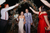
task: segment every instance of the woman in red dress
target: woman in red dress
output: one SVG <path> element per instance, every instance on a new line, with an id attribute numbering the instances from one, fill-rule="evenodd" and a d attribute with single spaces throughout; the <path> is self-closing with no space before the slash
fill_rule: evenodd
<path id="1" fill-rule="evenodd" d="M 34 13 L 39 15 L 39 21 L 38 26 L 37 33 L 49 33 L 45 31 L 45 27 L 49 26 L 48 16 L 46 11 L 42 11 L 44 10 L 44 6 L 40 6 L 39 11 L 40 12 L 38 12 L 34 10 L 30 7 L 29 7 Z"/>

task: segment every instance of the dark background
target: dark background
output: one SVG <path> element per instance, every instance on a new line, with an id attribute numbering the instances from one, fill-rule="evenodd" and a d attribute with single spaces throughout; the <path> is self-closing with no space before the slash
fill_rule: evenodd
<path id="1" fill-rule="evenodd" d="M 6 0 L 5 4 L 6 3 L 7 3 L 11 6 L 19 2 L 19 0 Z M 35 4 L 39 7 L 42 5 L 46 6 L 39 0 L 33 0 Z M 50 0 L 46 0 L 49 2 L 50 4 Z"/>
<path id="2" fill-rule="evenodd" d="M 34 3 L 38 8 L 42 5 L 44 5 L 46 10 L 49 10 L 49 7 L 45 6 L 40 0 L 33 0 Z M 10 5 L 8 6 L 12 6 L 16 4 L 17 3 L 19 3 L 19 0 L 5 0 L 7 1 L 3 4 L 7 4 L 6 3 Z M 28 3 L 26 6 L 22 6 L 21 10 L 22 9 L 24 9 L 24 7 L 27 8 L 27 5 L 29 7 Z M 46 0 L 49 2 L 50 4 L 50 0 Z"/>
<path id="3" fill-rule="evenodd" d="M 19 3 L 19 0 L 5 0 L 7 1 L 3 4 L 9 4 L 9 6 L 12 6 L 16 4 L 17 3 Z M 49 7 L 45 6 L 40 0 L 33 0 L 34 4 L 36 4 L 36 5 L 38 8 L 42 5 L 44 5 L 47 11 L 48 9 L 49 11 Z M 19 8 L 18 11 L 20 14 L 20 11 L 24 11 L 26 7 L 27 9 L 29 6 L 29 4 L 26 4 L 22 5 L 24 4 L 20 5 L 23 7 L 21 8 Z M 46 0 L 49 2 L 50 4 L 50 0 Z M 29 10 L 31 13 L 33 12 Z M 10 16 L 10 12 L 9 10 L 9 14 Z"/>

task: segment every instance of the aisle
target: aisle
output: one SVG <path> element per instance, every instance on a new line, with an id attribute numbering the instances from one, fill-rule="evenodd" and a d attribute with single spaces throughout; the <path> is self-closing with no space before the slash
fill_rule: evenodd
<path id="1" fill-rule="evenodd" d="M 7 33 L 18 33 L 18 26 L 16 25 L 14 30 L 9 29 L 11 28 L 10 24 L 7 29 Z M 31 33 L 37 33 L 36 29 L 33 27 L 31 27 Z"/>

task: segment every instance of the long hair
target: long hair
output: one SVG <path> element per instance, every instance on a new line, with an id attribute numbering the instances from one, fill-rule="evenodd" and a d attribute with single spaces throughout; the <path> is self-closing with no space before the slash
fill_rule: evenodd
<path id="1" fill-rule="evenodd" d="M 21 13 L 22 11 L 24 16 L 24 12 L 22 10 L 19 15 L 21 15 Z"/>

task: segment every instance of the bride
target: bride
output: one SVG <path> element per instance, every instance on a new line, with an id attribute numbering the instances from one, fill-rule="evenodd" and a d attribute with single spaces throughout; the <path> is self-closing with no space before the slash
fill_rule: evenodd
<path id="1" fill-rule="evenodd" d="M 19 16 L 18 18 L 19 22 L 18 27 L 19 25 L 19 33 L 24 33 L 23 27 L 24 29 L 24 25 L 26 22 L 25 21 L 25 17 L 23 11 L 22 11 Z"/>

